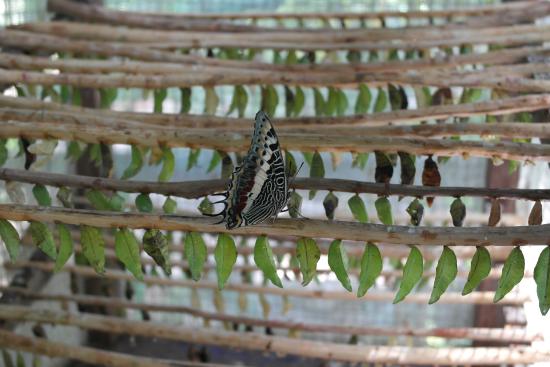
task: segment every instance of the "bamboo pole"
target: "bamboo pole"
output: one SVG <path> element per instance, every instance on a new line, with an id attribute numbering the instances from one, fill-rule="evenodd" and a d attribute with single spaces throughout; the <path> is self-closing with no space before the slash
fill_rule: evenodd
<path id="1" fill-rule="evenodd" d="M 218 345 L 227 347 L 297 355 L 305 357 L 340 361 L 403 364 L 466 364 L 471 363 L 493 365 L 505 363 L 531 363 L 548 360 L 550 352 L 529 347 L 487 348 L 418 348 L 412 347 L 358 346 L 302 340 L 253 334 L 180 326 L 159 325 L 154 323 L 95 315 L 80 315 L 75 318 L 65 314 L 65 319 L 70 318 L 83 326 L 87 319 L 86 327 L 118 333 L 127 333 L 209 345 Z M 50 348 L 40 348 L 40 345 L 56 343 L 38 340 L 31 344 L 31 338 L 21 337 L 9 332 L 0 331 L 1 341 L 6 343 L 8 347 L 28 351 L 47 352 Z M 81 348 L 92 352 L 90 348 L 75 347 L 68 356 L 72 356 Z M 134 366 L 145 366 L 146 361 Z M 114 366 L 127 366 L 123 365 L 108 364 Z M 97 356 L 103 356 L 104 351 Z M 61 321 L 64 317 L 58 317 Z M 54 316 L 52 311 L 49 315 Z"/>
<path id="2" fill-rule="evenodd" d="M 170 367 L 170 364 L 149 358 L 145 357 L 139 357 L 113 352 L 109 352 L 93 348 L 69 345 L 51 341 L 40 338 L 34 338 L 18 335 L 10 331 L 0 330 L 0 344 L 3 348 L 43 355 L 51 357 L 67 358 L 93 364 L 116 367 Z"/>
<path id="3" fill-rule="evenodd" d="M 304 151 L 357 152 L 367 152 L 378 151 L 389 152 L 404 151 L 417 155 L 428 155 L 433 154 L 445 156 L 480 157 L 519 160 L 550 160 L 550 145 L 526 143 L 481 141 L 461 141 L 444 139 L 401 138 L 354 136 L 323 136 L 322 140 L 317 135 L 305 134 L 292 134 L 281 137 L 280 145 L 283 149 Z M 133 127 L 124 129 L 118 128 L 75 125 L 64 125 L 43 123 L 39 124 L 30 124 L 14 121 L 4 122 L 0 137 L 5 138 L 24 137 L 30 139 L 54 139 L 92 143 L 115 144 L 128 144 L 146 147 L 182 147 L 214 149 L 227 152 L 248 150 L 251 133 L 241 134 L 230 132 L 225 133 L 209 129 L 191 130 L 140 129 Z"/>
<path id="4" fill-rule="evenodd" d="M 463 228 L 459 227 L 424 227 L 388 226 L 377 224 L 364 224 L 352 222 L 296 219 L 276 219 L 272 225 L 262 224 L 229 230 L 222 225 L 214 225 L 211 218 L 170 215 L 107 212 L 77 209 L 51 208 L 11 204 L 0 204 L 0 218 L 17 221 L 28 221 L 33 220 L 50 223 L 57 221 L 68 224 L 79 225 L 83 224 L 103 228 L 125 227 L 132 228 L 154 228 L 172 230 L 255 235 L 284 235 L 320 238 L 337 238 L 345 240 L 380 242 L 391 244 L 445 245 L 454 246 L 502 246 L 547 245 L 550 232 L 550 224 L 532 226 Z"/>
<path id="5" fill-rule="evenodd" d="M 321 125 L 333 125 L 342 126 L 357 125 L 374 126 L 457 117 L 469 117 L 483 115 L 501 115 L 550 108 L 550 94 L 534 94 L 488 101 L 464 104 L 432 106 L 413 110 L 402 110 L 359 115 L 336 117 L 328 117 L 320 116 L 289 118 L 276 118 L 274 123 L 277 129 L 289 127 L 317 127 Z M 54 111 L 58 114 L 52 115 L 52 118 L 59 118 L 60 114 L 65 114 L 65 119 L 77 122 L 82 118 L 82 125 L 88 125 L 90 120 L 95 124 L 100 124 L 100 120 L 115 124 L 122 124 L 130 120 L 137 122 L 182 127 L 211 127 L 233 129 L 252 129 L 252 120 L 248 118 L 232 118 L 204 115 L 138 113 L 84 108 L 51 102 L 46 102 L 29 98 L 0 96 L 0 107 L 31 109 L 36 111 L 25 112 L 38 118 L 42 115 L 48 118 L 48 111 Z M 126 121 L 116 121 L 111 119 L 121 119 Z"/>
<path id="6" fill-rule="evenodd" d="M 166 311 L 187 314 L 207 320 L 213 320 L 259 327 L 264 327 L 320 333 L 331 333 L 349 335 L 402 336 L 422 337 L 435 336 L 450 339 L 462 339 L 505 342 L 510 343 L 528 343 L 541 340 L 542 336 L 537 334 L 533 334 L 522 328 L 509 328 L 505 329 L 487 328 L 443 328 L 425 329 L 369 327 L 320 324 L 314 324 L 281 320 L 261 319 L 243 316 L 237 316 L 221 313 L 208 312 L 190 307 L 137 303 L 105 297 L 98 297 L 84 296 L 87 301 L 99 301 L 95 304 L 111 308 L 136 309 L 151 311 Z M 101 319 L 107 317 L 84 313 L 75 314 L 57 311 L 19 306 L 1 305 L 0 310 L 0 319 L 30 322 L 48 323 L 73 326 L 87 329 L 94 328 L 94 325 L 103 325 L 103 331 L 113 332 L 106 320 Z M 75 297 L 68 295 L 63 297 L 65 302 L 72 301 L 82 304 L 78 300 L 79 296 Z M 113 318 L 109 317 L 109 321 L 119 322 L 120 318 Z M 153 325 L 164 326 L 163 324 L 152 323 Z M 5 292 L 11 292 L 7 288 Z"/>
<path id="7" fill-rule="evenodd" d="M 308 289 L 291 287 L 283 288 L 237 283 L 229 283 L 224 286 L 224 290 L 230 291 L 271 295 L 329 300 L 350 301 L 360 301 L 391 302 L 395 295 L 391 292 L 369 292 L 360 298 L 351 292 L 339 291 L 331 291 L 323 289 Z M 217 282 L 202 280 L 198 282 L 184 279 L 163 278 L 151 276 L 144 276 L 143 283 L 147 285 L 153 285 L 199 289 L 219 290 Z M 494 292 L 473 292 L 463 297 L 460 293 L 446 292 L 437 303 L 444 304 L 482 304 L 489 305 L 493 304 Z M 66 265 L 59 271 L 68 272 L 90 278 L 100 278 L 104 279 L 132 281 L 136 279 L 130 274 L 123 271 L 109 269 L 105 274 L 97 274 L 92 267 L 70 265 Z M 6 269 L 12 269 L 31 268 L 47 272 L 53 272 L 55 264 L 24 260 L 20 261 L 3 263 Z M 527 295 L 514 295 L 509 294 L 498 304 L 521 306 L 530 299 Z M 402 302 L 409 303 L 418 303 L 427 304 L 431 294 L 423 293 L 415 293 L 407 296 Z"/>
<path id="8" fill-rule="evenodd" d="M 61 174 L 5 168 L 0 168 L 0 180 L 21 182 L 58 187 L 66 187 L 128 192 L 133 193 L 155 193 L 170 196 L 176 196 L 190 199 L 197 198 L 223 191 L 227 188 L 227 180 L 222 179 L 173 182 L 134 181 L 76 175 Z M 382 195 L 394 195 L 418 197 L 433 196 L 441 196 L 460 197 L 465 196 L 495 198 L 508 198 L 530 200 L 550 200 L 550 190 L 544 189 L 506 189 L 462 187 L 438 187 L 392 184 L 386 184 L 340 179 L 310 178 L 302 178 L 298 177 L 290 181 L 290 188 L 309 190 L 323 190 L 340 192 L 363 193 Z"/>

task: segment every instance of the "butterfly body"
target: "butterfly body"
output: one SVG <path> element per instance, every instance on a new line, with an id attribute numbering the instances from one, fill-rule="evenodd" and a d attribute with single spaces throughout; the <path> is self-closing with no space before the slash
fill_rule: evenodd
<path id="1" fill-rule="evenodd" d="M 284 162 L 276 133 L 270 120 L 264 112 L 260 111 L 256 116 L 251 145 L 240 166 L 236 168 L 231 177 L 226 194 L 225 209 L 218 215 L 223 215 L 222 222 L 225 222 L 227 228 L 230 229 L 242 226 L 257 224 L 277 215 L 286 205 L 289 197 L 288 186 L 288 179 L 286 175 Z"/>

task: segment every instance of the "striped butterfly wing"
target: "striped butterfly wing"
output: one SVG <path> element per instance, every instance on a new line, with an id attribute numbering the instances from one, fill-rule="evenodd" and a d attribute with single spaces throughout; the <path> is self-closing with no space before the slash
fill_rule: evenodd
<path id="1" fill-rule="evenodd" d="M 279 213 L 286 205 L 288 198 L 288 181 L 285 172 L 285 165 L 279 145 L 278 139 L 272 124 L 265 112 L 259 111 L 255 119 L 255 127 L 250 148 L 241 165 L 233 174 L 227 192 L 226 209 L 224 215 L 224 220 L 228 229 L 234 228 L 243 225 L 251 225 L 263 222 Z"/>

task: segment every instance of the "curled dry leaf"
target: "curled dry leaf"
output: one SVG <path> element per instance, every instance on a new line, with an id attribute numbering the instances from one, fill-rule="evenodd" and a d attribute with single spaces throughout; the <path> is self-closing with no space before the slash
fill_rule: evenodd
<path id="1" fill-rule="evenodd" d="M 424 167 L 422 175 L 422 184 L 425 186 L 439 187 L 441 183 L 441 177 L 438 168 L 437 164 L 430 155 L 424 162 Z M 426 198 L 429 208 L 433 203 L 434 197 L 428 197 Z"/>
<path id="2" fill-rule="evenodd" d="M 542 221 L 542 205 L 540 200 L 537 200 L 533 206 L 530 213 L 528 220 L 528 224 L 531 225 L 541 225 Z"/>
<path id="3" fill-rule="evenodd" d="M 21 186 L 21 183 L 13 181 L 9 181 L 5 183 L 5 188 L 8 195 L 8 196 L 13 203 L 23 205 L 26 201 L 25 194 Z"/>
<path id="4" fill-rule="evenodd" d="M 393 166 L 388 156 L 383 152 L 375 151 L 376 164 L 375 175 L 375 182 L 380 183 L 385 183 L 385 184 L 389 183 L 393 175 Z"/>
<path id="5" fill-rule="evenodd" d="M 491 203 L 490 215 L 489 216 L 488 222 L 488 226 L 496 226 L 499 222 L 501 218 L 501 209 L 500 200 L 498 199 L 493 199 Z"/>

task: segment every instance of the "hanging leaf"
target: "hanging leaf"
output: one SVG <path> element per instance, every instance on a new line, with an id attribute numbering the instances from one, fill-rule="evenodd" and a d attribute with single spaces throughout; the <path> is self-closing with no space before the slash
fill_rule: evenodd
<path id="1" fill-rule="evenodd" d="M 115 235 L 115 253 L 117 257 L 134 276 L 137 280 L 143 280 L 143 276 L 141 262 L 139 245 L 133 233 L 128 228 L 120 228 Z"/>
<path id="2" fill-rule="evenodd" d="M 56 259 L 54 272 L 58 272 L 61 270 L 73 253 L 73 242 L 71 237 L 71 233 L 67 225 L 61 223 L 57 223 L 56 226 L 57 231 L 60 245 L 59 248 L 59 252 Z"/>
<path id="3" fill-rule="evenodd" d="M 186 235 L 185 240 L 185 256 L 188 262 L 191 273 L 192 279 L 196 281 L 200 280 L 204 265 L 207 258 L 207 248 L 202 237 L 199 233 L 191 232 Z"/>
<path id="4" fill-rule="evenodd" d="M 510 253 L 505 262 L 502 271 L 494 297 L 493 302 L 498 302 L 518 284 L 524 276 L 525 264 L 525 260 L 520 247 L 515 247 Z"/>
<path id="5" fill-rule="evenodd" d="M 275 113 L 279 100 L 277 91 L 274 86 L 270 85 L 266 85 L 268 86 L 262 87 L 261 94 L 261 109 L 269 116 L 274 117 Z"/>
<path id="6" fill-rule="evenodd" d="M 163 165 L 158 177 L 158 181 L 162 182 L 166 182 L 170 180 L 174 174 L 175 164 L 175 158 L 173 153 L 171 149 L 167 147 L 162 147 L 162 159 Z"/>
<path id="7" fill-rule="evenodd" d="M 423 263 L 423 258 L 421 253 L 416 246 L 410 246 L 410 251 L 404 266 L 403 269 L 403 276 L 400 284 L 399 289 L 393 301 L 394 304 L 401 302 L 412 290 L 422 277 L 424 264 Z"/>
<path id="8" fill-rule="evenodd" d="M 294 104 L 293 115 L 295 116 L 299 116 L 305 105 L 305 95 L 302 88 L 300 86 L 296 86 L 295 88 L 294 99 Z"/>
<path id="9" fill-rule="evenodd" d="M 204 102 L 205 104 L 204 113 L 209 115 L 213 115 L 215 114 L 220 101 L 218 96 L 214 87 L 210 86 L 205 86 L 207 87 L 204 87 L 205 94 L 205 98 Z"/>
<path id="10" fill-rule="evenodd" d="M 209 164 L 207 171 L 207 173 L 209 173 L 215 169 L 221 162 L 221 158 L 222 158 L 221 154 L 217 151 L 213 151 L 212 157 Z"/>
<path id="11" fill-rule="evenodd" d="M 325 105 L 325 115 L 330 116 L 332 116 L 336 114 L 338 107 L 339 99 L 338 95 L 338 91 L 336 88 L 332 87 L 328 87 L 328 94 L 327 99 Z"/>
<path id="12" fill-rule="evenodd" d="M 388 84 L 388 91 L 391 108 L 393 110 L 407 109 L 408 105 L 407 96 L 402 86 L 395 86 L 392 84 Z"/>
<path id="13" fill-rule="evenodd" d="M 438 168 L 437 163 L 433 160 L 431 155 L 424 161 L 424 167 L 422 175 L 422 185 L 427 186 L 439 187 L 441 182 L 441 177 Z M 433 203 L 434 197 L 428 197 L 426 198 L 429 208 Z"/>
<path id="14" fill-rule="evenodd" d="M 376 98 L 374 106 L 374 111 L 375 113 L 382 112 L 386 109 L 387 103 L 387 97 L 386 93 L 383 88 L 379 87 L 378 90 L 377 98 Z"/>
<path id="15" fill-rule="evenodd" d="M 297 165 L 294 157 L 290 151 L 286 150 L 285 153 L 285 160 L 284 158 L 286 173 L 287 177 L 295 177 L 297 173 Z"/>
<path id="16" fill-rule="evenodd" d="M 17 352 L 16 355 L 16 366 L 19 367 L 26 367 L 25 362 L 25 361 L 22 354 L 19 352 Z"/>
<path id="17" fill-rule="evenodd" d="M 461 97 L 460 103 L 471 103 L 476 102 L 481 98 L 482 94 L 482 90 L 478 88 L 465 88 Z"/>
<path id="18" fill-rule="evenodd" d="M 424 208 L 420 201 L 418 199 L 414 199 L 409 205 L 406 210 L 408 214 L 409 214 L 411 219 L 411 223 L 415 226 L 419 226 L 423 216 Z"/>
<path id="19" fill-rule="evenodd" d="M 180 111 L 181 114 L 185 114 L 189 112 L 191 108 L 192 93 L 192 89 L 189 87 L 183 87 L 185 88 L 180 88 L 180 100 L 181 104 Z"/>
<path id="20" fill-rule="evenodd" d="M 319 152 L 315 151 L 315 152 L 312 157 L 310 172 L 310 177 L 313 178 L 323 178 L 325 175 L 325 170 L 323 161 L 321 156 Z M 316 192 L 315 190 L 311 190 L 309 193 L 309 199 L 312 200 L 315 196 Z"/>
<path id="21" fill-rule="evenodd" d="M 334 214 L 335 210 L 338 205 L 338 197 L 331 192 L 329 192 L 325 198 L 323 202 L 323 206 L 325 210 L 326 215 L 329 220 L 333 220 L 334 218 Z"/>
<path id="22" fill-rule="evenodd" d="M 414 182 L 416 171 L 415 160 L 415 156 L 406 152 L 399 151 L 398 154 L 400 159 L 401 165 L 401 184 L 406 185 L 410 185 L 414 184 Z"/>
<path id="23" fill-rule="evenodd" d="M 359 286 L 357 292 L 357 297 L 363 297 L 366 293 L 374 284 L 377 278 L 380 274 L 382 270 L 382 258 L 379 250 L 375 244 L 369 242 L 365 245 L 365 249 L 362 256 L 361 263 L 361 269 L 359 277 Z"/>
<path id="24" fill-rule="evenodd" d="M 325 108 L 326 103 L 322 94 L 317 88 L 313 88 L 314 98 L 314 104 L 315 116 L 321 116 L 325 115 L 325 114 L 326 106 Z"/>
<path id="25" fill-rule="evenodd" d="M 367 153 L 352 153 L 353 160 L 352 163 L 352 167 L 358 167 L 361 169 L 365 169 L 366 166 L 368 162 L 369 154 Z"/>
<path id="26" fill-rule="evenodd" d="M 543 250 L 539 256 L 537 263 L 534 270 L 534 277 L 537 287 L 537 294 L 539 302 L 539 308 L 542 315 L 546 315 L 550 307 L 550 246 L 546 246 Z"/>
<path id="27" fill-rule="evenodd" d="M 347 61 L 350 63 L 360 63 L 361 61 L 361 52 L 358 50 L 349 50 L 346 56 Z"/>
<path id="28" fill-rule="evenodd" d="M 287 205 L 288 207 L 288 211 L 291 218 L 298 218 L 300 215 L 302 202 L 302 198 L 296 191 L 292 191 Z"/>
<path id="29" fill-rule="evenodd" d="M 33 221 L 31 221 L 29 229 L 31 233 L 31 236 L 35 245 L 41 249 L 46 255 L 55 261 L 57 255 L 56 250 L 56 246 L 54 242 L 52 233 L 49 229 L 44 223 Z"/>
<path id="30" fill-rule="evenodd" d="M 433 289 L 429 300 L 429 304 L 432 304 L 438 301 L 441 296 L 456 277 L 457 273 L 457 261 L 455 253 L 447 246 L 444 246 L 443 251 L 438 261 L 436 268 L 436 272 Z"/>
<path id="31" fill-rule="evenodd" d="M 24 205 L 26 201 L 25 192 L 23 191 L 21 183 L 13 181 L 8 181 L 5 183 L 5 187 L 6 193 L 7 193 L 10 200 L 16 204 Z"/>
<path id="32" fill-rule="evenodd" d="M 131 150 L 131 161 L 128 167 L 127 167 L 120 178 L 124 180 L 133 177 L 139 173 L 143 166 L 143 158 L 141 150 L 139 147 L 132 145 Z"/>
<path id="33" fill-rule="evenodd" d="M 528 225 L 532 226 L 533 225 L 541 225 L 542 223 L 542 205 L 540 200 L 536 200 L 531 211 L 529 215 L 528 221 Z"/>
<path id="34" fill-rule="evenodd" d="M 454 226 L 458 227 L 462 227 L 463 223 L 466 213 L 466 208 L 460 198 L 456 198 L 452 203 L 450 207 L 450 212 Z"/>
<path id="35" fill-rule="evenodd" d="M 421 108 L 428 107 L 432 105 L 432 95 L 429 87 L 424 86 L 422 87 L 414 87 L 416 102 L 417 100 L 417 108 Z"/>
<path id="36" fill-rule="evenodd" d="M 262 271 L 265 277 L 271 281 L 271 283 L 281 288 L 283 287 L 282 283 L 278 275 L 276 266 L 271 248 L 265 235 L 262 235 L 257 238 L 254 249 L 254 260 L 256 264 Z"/>
<path id="37" fill-rule="evenodd" d="M 495 226 L 497 225 L 501 218 L 501 209 L 500 200 L 498 199 L 493 199 L 491 202 L 491 206 L 490 213 L 488 221 L 488 226 Z"/>
<path id="38" fill-rule="evenodd" d="M 369 87 L 365 84 L 360 84 L 359 87 L 359 92 L 356 100 L 355 109 L 355 114 L 364 114 L 368 113 L 371 100 L 372 96 Z"/>
<path id="39" fill-rule="evenodd" d="M 157 265 L 161 267 L 166 275 L 169 276 L 171 275 L 171 268 L 169 260 L 169 255 L 168 240 L 166 236 L 160 230 L 156 229 L 150 229 L 145 232 L 142 240 L 143 244 L 144 251 L 154 260 Z"/>
<path id="40" fill-rule="evenodd" d="M 313 239 L 307 238 L 301 238 L 297 241 L 296 256 L 299 262 L 299 266 L 302 274 L 302 285 L 305 286 L 310 283 L 316 274 L 316 267 L 321 255 L 320 251 L 316 243 Z"/>
<path id="41" fill-rule="evenodd" d="M 71 200 L 71 191 L 66 187 L 60 187 L 57 192 L 56 197 L 62 204 L 65 208 L 70 208 L 72 207 Z"/>
<path id="42" fill-rule="evenodd" d="M 358 194 L 353 195 L 348 201 L 348 205 L 352 213 L 354 218 L 358 221 L 362 223 L 364 223 L 368 222 L 368 216 L 365 205 L 363 201 L 359 196 Z"/>
<path id="43" fill-rule="evenodd" d="M 7 351 L 3 349 L 1 350 L 4 364 L 4 367 L 15 367 L 11 354 Z"/>
<path id="44" fill-rule="evenodd" d="M 88 147 L 89 155 L 90 159 L 94 164 L 97 168 L 101 168 L 103 165 L 103 156 L 101 146 L 101 144 L 89 144 Z"/>
<path id="45" fill-rule="evenodd" d="M 233 162 L 230 156 L 226 153 L 224 153 L 222 157 L 222 161 L 221 178 L 229 178 L 233 172 L 234 171 L 234 167 Z"/>
<path id="46" fill-rule="evenodd" d="M 484 279 L 488 276 L 491 270 L 491 260 L 489 252 L 485 247 L 481 246 L 477 246 L 476 251 L 472 259 L 470 271 L 467 278 L 467 281 L 463 288 L 462 295 L 466 295 L 472 292 L 481 282 Z"/>
<path id="47" fill-rule="evenodd" d="M 148 194 L 140 194 L 136 197 L 135 202 L 135 204 L 137 208 L 140 212 L 151 213 L 153 210 L 153 204 Z"/>
<path id="48" fill-rule="evenodd" d="M 102 274 L 105 272 L 105 255 L 104 250 L 105 246 L 103 238 L 99 229 L 98 228 L 86 225 L 80 225 L 81 235 L 80 239 L 82 247 L 82 252 L 86 259 L 90 263 L 97 273 Z"/>
<path id="49" fill-rule="evenodd" d="M 391 204 L 387 197 L 379 197 L 375 202 L 375 206 L 379 220 L 384 224 L 387 225 L 393 225 L 393 219 L 391 209 Z"/>
<path id="50" fill-rule="evenodd" d="M 110 211 L 112 210 L 110 201 L 108 197 L 102 192 L 93 188 L 92 190 L 86 191 L 85 195 L 88 200 L 93 207 L 97 210 L 104 211 Z"/>
<path id="51" fill-rule="evenodd" d="M 271 307 L 265 295 L 266 294 L 260 293 L 258 294 L 260 303 L 262 310 L 262 314 L 264 318 L 265 319 L 269 319 L 270 311 L 271 311 Z M 266 328 L 266 333 L 268 329 L 269 328 Z"/>
<path id="52" fill-rule="evenodd" d="M 286 62 L 287 65 L 294 65 L 298 63 L 297 55 L 296 54 L 296 50 L 289 50 L 287 55 Z"/>
<path id="53" fill-rule="evenodd" d="M 201 149 L 199 148 L 197 149 L 190 149 L 188 158 L 188 162 L 186 170 L 188 171 L 190 170 L 197 165 L 200 155 Z"/>
<path id="54" fill-rule="evenodd" d="M 248 103 L 248 95 L 244 86 L 237 85 L 235 86 L 232 100 L 230 104 L 229 110 L 226 115 L 230 115 L 233 111 L 237 110 L 239 118 L 243 118 L 245 110 Z"/>
<path id="55" fill-rule="evenodd" d="M 343 116 L 345 115 L 349 105 L 347 97 L 344 91 L 340 89 L 339 88 L 336 92 L 337 101 L 336 108 L 336 114 L 339 116 Z"/>
<path id="56" fill-rule="evenodd" d="M 0 139 L 0 167 L 2 167 L 5 163 L 7 161 L 8 155 L 8 151 L 6 145 L 7 142 L 6 139 Z"/>
<path id="57" fill-rule="evenodd" d="M 207 198 L 209 197 L 205 197 L 200 203 L 198 207 L 198 209 L 202 215 L 208 215 L 213 214 L 214 210 L 214 206 L 212 202 Z"/>
<path id="58" fill-rule="evenodd" d="M 383 152 L 379 151 L 375 151 L 376 164 L 375 175 L 375 182 L 380 183 L 388 184 L 393 176 L 393 166 L 391 161 L 388 156 Z"/>
<path id="59" fill-rule="evenodd" d="M 172 215 L 175 214 L 177 207 L 177 202 L 169 196 L 168 196 L 165 201 L 163 205 L 163 209 L 164 213 Z"/>
<path id="60" fill-rule="evenodd" d="M 305 162 L 311 167 L 313 158 L 313 153 L 304 151 L 303 153 L 302 151 L 302 155 L 303 157 Z"/>
<path id="61" fill-rule="evenodd" d="M 165 89 L 155 89 L 154 92 L 154 113 L 162 113 L 163 111 L 163 103 L 167 96 L 167 89 L 163 88 Z"/>
<path id="62" fill-rule="evenodd" d="M 19 235 L 17 231 L 10 222 L 4 219 L 0 219 L 0 237 L 4 243 L 11 260 L 14 261 L 18 258 L 20 250 L 20 243 L 21 243 Z"/>
<path id="63" fill-rule="evenodd" d="M 100 94 L 100 108 L 105 109 L 109 109 L 112 105 L 115 100 L 116 100 L 118 89 L 116 88 L 102 88 L 99 90 Z"/>
<path id="64" fill-rule="evenodd" d="M 220 234 L 218 237 L 217 245 L 215 249 L 214 255 L 216 263 L 216 267 L 218 279 L 218 287 L 220 290 L 224 288 L 224 286 L 230 275 L 237 258 L 237 250 L 233 239 L 231 236 L 224 234 Z"/>
<path id="65" fill-rule="evenodd" d="M 288 117 L 292 116 L 293 112 L 294 112 L 295 104 L 294 94 L 290 88 L 291 87 L 285 86 L 284 85 L 285 99 L 285 116 Z"/>
<path id="66" fill-rule="evenodd" d="M 33 187 L 32 191 L 35 198 L 39 206 L 51 206 L 52 203 L 51 198 L 48 191 L 44 185 L 38 184 Z"/>
<path id="67" fill-rule="evenodd" d="M 350 292 L 352 291 L 351 283 L 347 272 L 348 270 L 348 260 L 347 255 L 344 249 L 341 244 L 341 240 L 334 240 L 329 247 L 328 254 L 328 263 L 330 268 L 336 275 L 338 279 L 344 288 Z"/>

